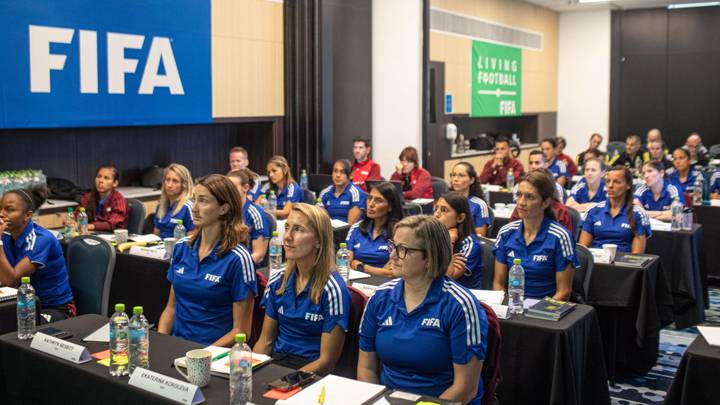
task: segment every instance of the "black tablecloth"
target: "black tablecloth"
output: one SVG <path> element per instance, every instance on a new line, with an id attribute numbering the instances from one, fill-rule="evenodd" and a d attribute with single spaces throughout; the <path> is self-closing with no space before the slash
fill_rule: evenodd
<path id="1" fill-rule="evenodd" d="M 703 227 L 703 247 L 705 263 L 705 274 L 709 277 L 720 278 L 720 249 L 717 248 L 720 246 L 720 207 L 706 206 L 694 206 L 696 217 L 696 222 L 700 223 Z"/>
<path id="2" fill-rule="evenodd" d="M 687 349 L 683 356 L 671 385 L 667 393 L 664 404 L 671 405 L 720 404 L 720 391 L 716 385 L 720 374 L 720 348 L 710 346 L 702 335 L 698 335 L 694 341 Z"/>
<path id="3" fill-rule="evenodd" d="M 609 396 L 600 329 L 595 311 L 591 306 L 579 305 L 576 310 L 557 322 L 534 319 L 523 316 L 516 316 L 511 319 L 500 320 L 502 338 L 500 367 L 503 379 L 498 389 L 498 397 L 501 404 L 609 404 Z M 384 277 L 374 276 L 356 281 L 364 284 L 379 285 L 390 280 Z"/>
<path id="4" fill-rule="evenodd" d="M 655 365 L 658 354 L 660 329 L 672 321 L 672 298 L 657 256 L 649 256 L 653 258 L 641 268 L 595 263 L 587 301 L 597 309 L 603 341 L 609 378 L 613 379 L 616 371 L 628 371 L 644 374 Z"/>
<path id="5" fill-rule="evenodd" d="M 78 365 L 53 357 L 29 348 L 29 342 L 19 341 L 13 333 L 0 336 L 0 396 L 3 404 L 43 403 L 104 404 L 167 404 L 171 401 L 127 385 L 129 377 L 110 377 L 107 368 L 93 361 Z M 150 332 L 150 370 L 175 378 L 183 379 L 171 365 L 174 359 L 182 356 L 189 350 L 203 347 L 201 345 L 166 335 Z M 260 404 L 274 404 L 274 400 L 265 399 L 262 394 L 267 391 L 267 383 L 285 375 L 293 370 L 271 363 L 253 372 L 253 402 Z M 107 322 L 107 318 L 96 315 L 87 315 L 59 322 L 53 326 L 73 333 L 72 342 L 82 344 L 81 339 Z M 211 382 L 202 392 L 208 404 L 227 404 L 229 400 L 228 380 L 213 375 Z M 86 347 L 92 353 L 107 349 L 107 344 L 87 343 Z"/>
<path id="6" fill-rule="evenodd" d="M 108 313 L 114 313 L 114 303 L 124 303 L 128 309 L 139 305 L 143 306 L 145 316 L 152 323 L 157 323 L 168 299 L 171 284 L 167 280 L 167 270 L 169 266 L 169 261 L 155 259 L 118 252 L 116 256 L 116 264 L 111 286 Z"/>
<path id="7" fill-rule="evenodd" d="M 0 303 L 0 334 L 3 334 L 18 330 L 17 329 L 16 304 L 16 300 L 11 300 Z"/>

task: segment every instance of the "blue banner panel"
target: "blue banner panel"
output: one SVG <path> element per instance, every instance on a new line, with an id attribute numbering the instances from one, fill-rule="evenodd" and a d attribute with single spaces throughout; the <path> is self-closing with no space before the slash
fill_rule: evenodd
<path id="1" fill-rule="evenodd" d="M 0 29 L 3 39 L 0 43 L 0 128 L 103 126 L 206 123 L 212 122 L 211 56 L 211 11 L 210 0 L 0 0 Z"/>

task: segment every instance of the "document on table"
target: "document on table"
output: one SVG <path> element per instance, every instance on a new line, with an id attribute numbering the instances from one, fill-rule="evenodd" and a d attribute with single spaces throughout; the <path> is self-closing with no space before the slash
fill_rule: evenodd
<path id="1" fill-rule="evenodd" d="M 660 221 L 656 219 L 650 217 L 650 221 L 651 229 L 655 231 L 671 231 L 671 223 L 667 222 Z"/>
<path id="2" fill-rule="evenodd" d="M 359 279 L 370 278 L 371 276 L 370 274 L 363 272 L 350 269 L 349 272 L 349 279 L 350 281 Z"/>
<path id="3" fill-rule="evenodd" d="M 701 326 L 697 326 L 697 328 L 702 335 L 710 346 L 720 346 L 720 327 Z"/>
<path id="4" fill-rule="evenodd" d="M 334 219 L 331 220 L 331 225 L 333 228 L 334 229 L 342 228 L 349 225 L 345 221 Z"/>
<path id="5" fill-rule="evenodd" d="M 325 393 L 323 402 L 328 405 L 340 404 L 347 405 L 361 405 L 368 401 L 385 390 L 385 386 L 363 382 L 334 375 L 329 375 L 305 388 L 297 394 L 285 400 L 278 400 L 275 405 L 298 405 L 317 404 L 321 392 L 324 388 Z"/>
<path id="6" fill-rule="evenodd" d="M 505 296 L 505 291 L 486 290 L 470 289 L 470 292 L 479 300 L 484 302 L 488 304 L 502 304 Z"/>
<path id="7" fill-rule="evenodd" d="M 82 339 L 82 341 L 87 342 L 92 342 L 109 343 L 109 323 L 105 323 L 104 325 L 89 335 Z"/>

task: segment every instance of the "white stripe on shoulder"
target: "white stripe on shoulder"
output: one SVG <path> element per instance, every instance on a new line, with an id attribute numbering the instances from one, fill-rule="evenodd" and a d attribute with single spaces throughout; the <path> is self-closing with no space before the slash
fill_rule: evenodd
<path id="1" fill-rule="evenodd" d="M 257 208 L 253 205 L 250 205 L 248 209 L 248 213 L 249 212 L 253 222 L 253 226 L 255 230 L 259 231 L 263 230 L 263 223 L 261 215 Z"/>
<path id="2" fill-rule="evenodd" d="M 468 346 L 480 344 L 482 340 L 481 329 L 481 324 L 477 306 L 475 302 L 468 292 L 454 282 L 449 280 L 444 282 L 443 287 L 443 291 L 450 293 L 453 298 L 457 301 L 463 311 L 466 322 L 466 327 L 467 335 L 466 342 Z"/>
<path id="3" fill-rule="evenodd" d="M 348 240 L 350 240 L 351 235 L 358 229 L 362 221 L 360 221 L 353 224 L 348 231 L 346 238 L 346 242 Z"/>
<path id="4" fill-rule="evenodd" d="M 188 242 L 190 239 L 190 237 L 188 236 L 182 238 L 177 241 L 176 241 L 175 245 L 182 243 Z"/>
<path id="5" fill-rule="evenodd" d="M 334 188 L 334 185 L 331 185 L 322 190 L 318 197 L 322 200 L 323 196 L 329 192 Z"/>
<path id="6" fill-rule="evenodd" d="M 647 191 L 647 186 L 644 184 L 643 184 L 636 190 L 634 194 L 636 197 L 640 197 L 644 193 Z"/>
<path id="7" fill-rule="evenodd" d="M 573 186 L 571 190 L 571 194 L 573 195 L 577 193 L 584 188 L 586 184 L 583 180 L 585 179 L 583 177 L 583 179 L 579 181 Z"/>
<path id="8" fill-rule="evenodd" d="M 467 258 L 469 256 L 472 251 L 474 245 L 474 241 L 472 237 L 472 236 L 469 235 L 463 240 L 461 250 L 462 255 Z"/>
<path id="9" fill-rule="evenodd" d="M 254 263 L 251 256 L 247 250 L 239 246 L 232 249 L 233 253 L 240 258 L 241 265 L 243 270 L 243 276 L 246 283 L 254 282 L 256 278 L 255 274 L 255 270 Z"/>
<path id="10" fill-rule="evenodd" d="M 356 203 L 360 201 L 360 194 L 358 189 L 352 184 L 350 184 L 351 200 Z"/>
<path id="11" fill-rule="evenodd" d="M 572 256 L 573 247 L 572 240 L 567 230 L 563 226 L 551 223 L 549 228 L 549 232 L 557 237 L 560 241 L 563 250 L 563 254 L 567 257 Z"/>
<path id="12" fill-rule="evenodd" d="M 519 219 L 514 221 L 513 221 L 503 226 L 498 233 L 497 238 L 499 240 L 501 235 L 503 234 L 519 228 L 523 220 Z"/>
<path id="13" fill-rule="evenodd" d="M 650 224 L 649 217 L 647 213 L 643 207 L 636 205 L 633 206 L 633 211 L 638 214 L 639 214 L 641 221 L 642 226 L 646 226 Z"/>
<path id="14" fill-rule="evenodd" d="M 720 171 L 716 171 L 716 172 L 712 174 L 710 179 L 711 183 L 714 183 L 719 177 L 720 179 Z"/>
<path id="15" fill-rule="evenodd" d="M 343 301 L 342 290 L 335 277 L 331 274 L 326 285 L 324 289 L 328 296 L 327 296 L 330 315 L 336 316 L 343 315 L 344 308 L 343 307 Z"/>

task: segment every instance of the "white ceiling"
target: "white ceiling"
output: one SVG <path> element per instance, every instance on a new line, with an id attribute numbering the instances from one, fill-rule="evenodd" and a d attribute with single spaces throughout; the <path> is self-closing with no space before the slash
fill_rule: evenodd
<path id="1" fill-rule="evenodd" d="M 524 0 L 527 2 L 542 6 L 557 11 L 579 11 L 597 9 L 633 9 L 642 8 L 665 7 L 670 4 L 689 3 L 704 1 L 709 0 L 674 0 L 670 1 L 664 0 L 612 0 L 593 3 L 579 3 L 578 0 Z"/>

